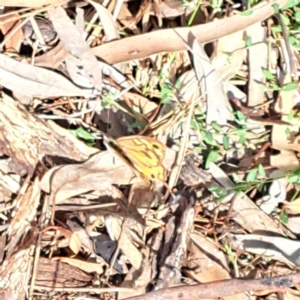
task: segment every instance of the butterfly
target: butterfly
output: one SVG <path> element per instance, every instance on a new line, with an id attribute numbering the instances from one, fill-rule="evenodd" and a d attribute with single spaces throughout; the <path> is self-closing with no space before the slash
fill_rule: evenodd
<path id="1" fill-rule="evenodd" d="M 155 139 L 145 136 L 140 136 L 136 135 L 134 136 L 122 137 L 115 140 L 109 140 L 108 145 L 115 155 L 124 161 L 133 171 L 136 175 L 147 183 L 151 185 L 154 181 L 161 181 L 165 182 L 167 178 L 166 170 L 163 165 L 163 161 L 165 157 L 167 147 L 163 144 Z"/>

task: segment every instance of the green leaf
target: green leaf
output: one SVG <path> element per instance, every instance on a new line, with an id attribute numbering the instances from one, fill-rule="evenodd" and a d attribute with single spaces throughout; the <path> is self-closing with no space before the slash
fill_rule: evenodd
<path id="1" fill-rule="evenodd" d="M 223 145 L 225 150 L 228 150 L 230 148 L 230 144 L 228 135 L 224 135 L 223 138 Z"/>
<path id="2" fill-rule="evenodd" d="M 288 41 L 290 45 L 295 46 L 297 46 L 298 41 L 297 40 L 294 36 L 290 35 L 288 37 Z"/>
<path id="3" fill-rule="evenodd" d="M 290 21 L 289 18 L 282 14 L 280 14 L 280 16 L 284 24 L 284 25 L 289 26 L 290 25 Z"/>
<path id="4" fill-rule="evenodd" d="M 300 168 L 298 168 L 294 170 L 290 173 L 293 175 L 296 175 L 300 177 Z"/>
<path id="5" fill-rule="evenodd" d="M 258 171 L 257 167 L 256 169 L 253 169 L 249 171 L 246 178 L 247 182 L 254 182 L 256 178 Z"/>
<path id="6" fill-rule="evenodd" d="M 275 33 L 281 33 L 282 31 L 282 27 L 279 25 L 275 26 L 272 26 L 272 32 Z"/>
<path id="7" fill-rule="evenodd" d="M 212 125 L 213 130 L 214 128 L 216 132 L 219 133 L 221 130 L 221 126 L 215 122 L 212 122 L 211 127 Z"/>
<path id="8" fill-rule="evenodd" d="M 106 100 L 108 99 L 103 99 L 101 102 L 102 109 L 103 107 L 104 109 L 109 107 L 111 103 L 111 101 Z"/>
<path id="9" fill-rule="evenodd" d="M 209 187 L 208 190 L 213 193 L 213 192 L 217 193 L 221 188 L 218 186 L 211 186 L 213 187 Z"/>
<path id="10" fill-rule="evenodd" d="M 279 9 L 280 9 L 278 4 L 276 3 L 275 2 L 272 6 L 276 15 L 277 14 L 279 13 Z"/>
<path id="11" fill-rule="evenodd" d="M 240 144 L 244 144 L 246 141 L 246 137 L 245 136 L 241 136 L 237 143 Z"/>
<path id="12" fill-rule="evenodd" d="M 234 182 L 236 183 L 240 182 L 240 180 L 237 174 L 236 173 L 232 173 L 231 175 Z"/>
<path id="13" fill-rule="evenodd" d="M 251 184 L 250 186 L 249 183 L 241 182 L 243 183 L 237 183 L 233 188 L 234 190 L 238 192 L 242 191 L 246 191 L 250 188 Z"/>
<path id="14" fill-rule="evenodd" d="M 252 44 L 252 39 L 250 35 L 249 38 L 248 36 L 245 42 L 246 47 L 250 47 Z"/>
<path id="15" fill-rule="evenodd" d="M 298 23 L 300 23 L 300 11 L 297 11 L 294 16 L 295 21 Z"/>
<path id="16" fill-rule="evenodd" d="M 251 9 L 249 10 L 244 11 L 240 14 L 243 16 L 250 16 L 253 12 L 253 10 Z"/>
<path id="17" fill-rule="evenodd" d="M 95 138 L 86 130 L 82 127 L 80 127 L 75 131 L 77 135 L 77 136 L 85 140 L 90 140 L 95 141 Z"/>
<path id="18" fill-rule="evenodd" d="M 292 176 L 288 178 L 288 182 L 291 183 L 298 183 L 300 180 L 298 179 L 300 179 L 298 175 L 292 175 Z"/>
<path id="19" fill-rule="evenodd" d="M 289 139 L 291 135 L 290 129 L 287 127 L 285 131 L 287 139 L 288 138 Z"/>
<path id="20" fill-rule="evenodd" d="M 280 9 L 285 10 L 291 8 L 295 6 L 296 6 L 298 1 L 292 0 L 288 0 L 288 2 Z"/>
<path id="21" fill-rule="evenodd" d="M 129 126 L 130 129 L 137 128 L 143 128 L 147 125 L 146 124 L 144 121 L 138 120 L 134 122 Z"/>
<path id="22" fill-rule="evenodd" d="M 170 104 L 171 102 L 170 97 L 168 95 L 164 95 L 161 100 L 161 103 L 164 104 Z"/>
<path id="23" fill-rule="evenodd" d="M 258 167 L 258 174 L 262 176 L 266 177 L 266 173 L 262 164 L 259 164 Z"/>
<path id="24" fill-rule="evenodd" d="M 240 111 L 237 111 L 236 113 L 238 120 L 243 121 L 244 121 L 248 118 L 244 115 L 246 114 L 244 114 Z"/>
<path id="25" fill-rule="evenodd" d="M 210 151 L 210 152 L 207 157 L 205 164 L 205 168 L 207 169 L 209 168 L 209 164 L 212 162 L 216 162 L 219 156 L 219 153 L 216 151 Z"/>
<path id="26" fill-rule="evenodd" d="M 207 189 L 210 191 L 210 192 L 215 194 L 217 198 L 218 201 L 222 200 L 226 195 L 227 197 L 227 193 L 226 189 L 218 187 L 219 186 L 214 186 Z"/>
<path id="27" fill-rule="evenodd" d="M 294 119 L 294 114 L 293 110 L 291 110 L 288 116 L 288 121 L 292 121 L 293 117 Z"/>
<path id="28" fill-rule="evenodd" d="M 95 139 L 87 130 L 82 127 L 80 127 L 75 130 L 70 130 L 70 132 L 78 138 L 83 140 L 90 146 L 94 145 L 95 141 Z"/>
<path id="29" fill-rule="evenodd" d="M 236 263 L 235 255 L 234 254 L 229 245 L 226 242 L 225 246 L 224 244 L 225 250 L 229 259 L 234 266 Z"/>
<path id="30" fill-rule="evenodd" d="M 218 202 L 222 202 L 222 200 L 227 196 L 227 192 L 225 195 L 218 195 L 216 199 Z"/>
<path id="31" fill-rule="evenodd" d="M 299 84 L 299 82 L 291 82 L 286 84 L 282 87 L 282 89 L 280 90 L 285 91 L 289 91 L 296 90 Z"/>
<path id="32" fill-rule="evenodd" d="M 272 85 L 272 90 L 274 91 L 278 91 L 282 89 L 280 86 L 275 83 Z"/>
<path id="33" fill-rule="evenodd" d="M 203 137 L 205 142 L 210 145 L 218 147 L 218 145 L 216 141 L 213 137 L 211 132 L 202 130 L 201 133 Z"/>
<path id="34" fill-rule="evenodd" d="M 265 69 L 263 69 L 263 73 L 266 79 L 270 80 L 274 80 L 274 76 L 269 70 Z"/>
<path id="35" fill-rule="evenodd" d="M 230 132 L 233 134 L 236 134 L 238 136 L 245 136 L 247 132 L 246 129 L 232 128 Z"/>
<path id="36" fill-rule="evenodd" d="M 259 184 L 257 188 L 259 192 L 263 192 L 262 191 L 265 185 L 264 181 L 263 183 Z"/>
<path id="37" fill-rule="evenodd" d="M 190 125 L 192 129 L 197 130 L 198 129 L 198 125 L 195 119 L 192 119 Z"/>
<path id="38" fill-rule="evenodd" d="M 289 220 L 288 214 L 284 211 L 281 216 L 281 221 L 283 224 L 287 224 L 288 222 L 288 218 Z"/>

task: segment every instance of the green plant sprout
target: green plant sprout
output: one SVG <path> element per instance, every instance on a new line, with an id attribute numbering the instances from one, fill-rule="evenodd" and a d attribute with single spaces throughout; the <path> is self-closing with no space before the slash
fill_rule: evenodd
<path id="1" fill-rule="evenodd" d="M 194 3 L 195 8 L 188 20 L 187 26 L 191 26 L 200 7 L 202 3 L 202 0 L 198 0 L 196 4 L 196 6 Z M 190 6 L 190 2 L 189 2 L 185 0 L 183 0 L 183 3 L 185 7 L 189 7 Z"/>
<path id="2" fill-rule="evenodd" d="M 263 72 L 267 82 L 268 82 L 269 86 L 263 85 L 261 85 L 261 88 L 265 91 L 279 91 L 286 92 L 291 91 L 297 89 L 299 82 L 290 82 L 282 86 L 282 87 L 278 85 L 276 77 L 268 70 L 264 69 Z"/>
<path id="3" fill-rule="evenodd" d="M 235 183 L 233 187 L 222 187 L 214 186 L 207 189 L 212 193 L 213 193 L 218 201 L 222 201 L 228 194 L 234 192 L 236 193 L 241 192 L 245 193 L 250 191 L 256 187 L 261 192 L 265 185 L 273 182 L 274 180 L 279 179 L 286 177 L 289 183 L 293 183 L 298 184 L 300 183 L 300 168 L 290 171 L 286 172 L 285 176 L 281 176 L 274 178 L 266 178 L 266 174 L 264 169 L 262 165 L 257 168 L 252 169 L 247 172 L 246 181 L 242 181 L 242 182 L 238 180 L 237 175 L 232 176 L 233 181 Z"/>
<path id="4" fill-rule="evenodd" d="M 118 93 L 114 93 L 110 91 L 108 91 L 103 97 L 101 104 L 104 109 L 111 108 L 109 107 L 114 106 L 122 111 L 127 114 L 135 118 L 135 116 L 118 103 L 115 99 L 116 99 L 120 96 L 119 95 Z"/>
<path id="5" fill-rule="evenodd" d="M 95 144 L 95 139 L 85 128 L 81 127 L 78 128 L 74 130 L 69 130 L 73 135 L 80 139 L 85 141 L 88 146 L 94 146 Z"/>

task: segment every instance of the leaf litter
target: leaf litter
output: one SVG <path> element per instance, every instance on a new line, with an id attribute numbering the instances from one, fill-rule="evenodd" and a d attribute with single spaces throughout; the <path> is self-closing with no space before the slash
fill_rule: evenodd
<path id="1" fill-rule="evenodd" d="M 299 268 L 299 182 L 299 90 L 298 86 L 299 50 L 299 1 L 222 2 L 165 0 L 161 1 L 14 1 L 1 1 L 0 27 L 2 35 L 0 61 L 1 108 L 0 113 L 0 191 L 2 196 L 0 204 L 0 300 L 25 299 L 176 299 L 180 298 L 199 299 L 298 299 L 300 278 Z"/>

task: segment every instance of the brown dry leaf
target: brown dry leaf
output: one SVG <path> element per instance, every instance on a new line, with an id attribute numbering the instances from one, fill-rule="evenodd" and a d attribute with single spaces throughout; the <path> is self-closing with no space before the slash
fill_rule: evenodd
<path id="1" fill-rule="evenodd" d="M 29 269 L 30 267 L 30 259 L 31 247 L 18 251 L 8 258 L 0 265 L 0 279 L 1 277 L 0 286 L 0 299 L 7 300 L 16 300 L 25 298 L 25 294 L 27 290 Z"/>
<path id="2" fill-rule="evenodd" d="M 116 203 L 107 203 L 107 201 L 104 201 L 104 203 L 99 204 L 99 199 L 101 199 L 100 197 L 107 199 L 105 196 L 106 196 L 112 192 L 112 191 L 117 188 L 112 187 L 111 189 L 104 187 L 104 188 L 96 190 L 91 191 L 74 197 L 63 200 L 62 203 L 56 203 L 58 204 L 55 208 L 56 210 L 63 211 L 76 211 L 84 209 L 84 208 L 89 209 L 89 206 L 91 209 L 96 208 L 113 207 L 117 205 Z M 111 194 L 110 197 L 112 197 Z"/>
<path id="3" fill-rule="evenodd" d="M 251 38 L 251 41 L 253 45 L 248 48 L 249 79 L 248 88 L 248 106 L 253 107 L 260 104 L 264 102 L 264 92 L 261 86 L 265 84 L 266 79 L 262 71 L 268 68 L 268 46 L 266 42 L 266 33 L 264 28 L 260 22 L 250 26 L 246 30 L 247 34 L 247 38 Z"/>
<path id="4" fill-rule="evenodd" d="M 172 205 L 171 210 L 174 214 L 167 217 L 164 232 L 164 236 L 159 255 L 158 273 L 159 273 L 156 286 L 159 289 L 178 285 L 181 281 L 181 272 L 183 261 L 188 255 L 187 245 L 191 231 L 193 230 L 195 209 L 194 210 L 195 195 L 188 191 L 184 191 L 175 197 L 178 202 Z"/>
<path id="5" fill-rule="evenodd" d="M 193 1 L 189 2 L 191 4 L 187 7 L 185 6 L 182 1 L 174 0 L 169 1 L 167 0 L 168 1 L 154 2 L 153 1 L 152 8 L 152 12 L 155 16 L 156 12 L 157 11 L 162 17 L 167 18 L 177 17 L 184 14 L 187 16 L 190 13 L 195 9 L 195 6 L 191 5 Z M 195 1 L 194 4 L 196 4 Z"/>
<path id="6" fill-rule="evenodd" d="M 121 287 L 128 288 L 132 287 L 132 291 L 120 291 L 118 295 L 118 299 L 124 299 L 135 296 L 145 294 L 146 292 L 146 288 L 153 278 L 153 274 L 155 274 L 154 270 L 152 270 L 151 260 L 149 248 L 148 247 L 146 248 L 141 250 L 144 260 L 143 258 L 143 263 L 139 271 L 134 268 L 130 269 L 121 285 Z"/>
<path id="7" fill-rule="evenodd" d="M 64 199 L 93 190 L 102 190 L 106 188 L 109 190 L 112 184 L 125 185 L 141 181 L 124 161 L 113 155 L 108 151 L 101 151 L 94 155 L 84 162 L 80 164 L 71 164 L 63 166 L 55 167 L 48 171 L 41 180 L 41 189 L 48 193 L 50 192 L 55 195 L 55 201 L 60 204 Z M 174 161 L 174 151 L 170 149 L 167 151 L 166 160 L 164 165 L 168 170 Z"/>
<path id="8" fill-rule="evenodd" d="M 56 226 L 49 226 L 51 227 L 47 227 L 47 231 L 55 230 L 55 237 L 58 239 L 64 238 L 64 240 L 61 240 L 60 242 L 61 247 L 69 247 L 76 256 L 79 252 L 82 246 L 82 243 L 80 239 L 76 234 L 65 228 Z M 47 233 L 48 232 L 44 233 L 47 234 Z"/>
<path id="9" fill-rule="evenodd" d="M 128 92 L 123 96 L 125 100 L 127 105 L 132 108 L 134 106 L 138 107 L 139 111 L 141 111 L 143 115 L 150 117 L 154 113 L 158 110 L 157 109 L 158 105 L 154 102 L 150 101 L 145 97 L 141 95 L 134 93 Z"/>
<path id="10" fill-rule="evenodd" d="M 135 269 L 140 269 L 143 259 L 141 252 L 138 249 L 133 242 L 132 238 L 129 232 L 130 232 L 130 228 L 126 226 L 122 226 L 122 222 L 127 222 L 125 221 L 127 220 L 123 221 L 119 218 L 116 218 L 112 216 L 107 216 L 105 219 L 105 224 L 107 229 L 109 233 L 114 239 L 118 241 L 118 244 L 120 248 L 126 257 Z M 124 231 L 121 230 L 124 229 Z"/>
<path id="11" fill-rule="evenodd" d="M 236 75 L 240 69 L 242 65 L 244 57 L 245 48 L 245 42 L 243 38 L 244 30 L 240 30 L 219 39 L 217 45 L 215 52 L 215 55 L 211 61 L 213 67 L 217 70 L 221 80 L 226 81 L 230 79 Z"/>
<path id="12" fill-rule="evenodd" d="M 297 168 L 299 168 L 300 165 L 299 160 L 294 152 L 292 151 L 281 150 L 280 153 L 280 154 L 275 155 L 271 155 L 270 160 L 270 166 L 275 167 L 281 170 L 285 170 L 288 171 Z"/>
<path id="13" fill-rule="evenodd" d="M 222 37 L 235 32 L 237 24 L 239 24 L 239 30 L 242 30 L 253 24 L 264 20 L 274 13 L 273 5 L 277 3 L 280 9 L 288 0 L 275 0 L 273 1 L 264 1 L 260 3 L 252 8 L 252 14 L 247 16 L 237 15 L 212 22 L 191 27 L 166 29 L 151 32 L 143 35 L 135 36 L 105 44 L 94 48 L 93 49 L 94 54 L 100 57 L 107 62 L 112 64 L 140 59 L 162 52 L 173 52 L 185 50 L 188 48 L 188 43 L 190 35 L 191 34 L 197 39 L 199 43 L 204 44 L 218 39 Z"/>
<path id="14" fill-rule="evenodd" d="M 55 6 L 57 5 L 61 5 L 69 1 L 65 0 L 22 0 L 8 0 L 10 1 L 4 0 L 0 0 L 0 5 L 11 7 L 29 7 L 33 8 L 37 7 L 41 7 L 45 5 L 51 5 Z"/>
<path id="15" fill-rule="evenodd" d="M 97 150 L 87 146 L 68 131 L 51 121 L 45 122 L 37 118 L 30 113 L 19 103 L 3 93 L 0 105 L 0 124 L 2 128 L 0 132 L 0 137 L 1 153 L 10 157 L 8 165 L 12 172 L 16 173 L 22 176 L 28 173 L 32 174 L 35 169 L 39 159 L 45 155 L 50 155 L 56 157 L 67 157 L 76 161 L 81 161 Z"/>
<path id="16" fill-rule="evenodd" d="M 289 91 L 281 91 L 277 101 L 275 105 L 275 110 L 280 113 L 284 115 L 289 115 L 289 114 L 297 102 L 297 99 L 299 99 L 299 92 L 296 90 L 293 90 Z M 285 75 L 281 81 L 281 86 L 282 86 L 291 82 L 292 82 L 291 76 L 288 74 L 289 75 Z"/>
<path id="17" fill-rule="evenodd" d="M 244 234 L 246 235 L 234 234 L 232 235 L 233 239 L 230 241 L 231 247 L 236 248 L 253 253 L 264 256 L 271 257 L 276 260 L 280 261 L 289 265 L 293 265 L 300 266 L 300 257 L 299 253 L 300 241 L 296 240 L 289 239 L 279 236 L 275 236 L 267 230 L 259 234 Z"/>
<path id="18" fill-rule="evenodd" d="M 287 212 L 287 213 L 292 214 L 300 214 L 300 198 L 298 198 L 294 200 L 291 202 L 287 202 L 289 203 L 285 204 L 285 208 Z"/>
<path id="19" fill-rule="evenodd" d="M 268 125 L 272 126 L 274 125 L 283 126 L 286 130 L 287 126 L 292 125 L 291 123 L 281 119 L 271 119 L 265 118 L 258 116 L 250 116 L 249 119 L 249 121 L 254 121 L 253 124 Z"/>
<path id="20" fill-rule="evenodd" d="M 242 103 L 246 103 L 246 94 L 243 92 L 236 86 L 233 83 L 229 82 L 224 82 L 224 87 L 225 91 L 228 96 L 229 100 L 231 100 L 236 99 Z"/>
<path id="21" fill-rule="evenodd" d="M 289 126 L 285 125 L 286 126 L 278 125 L 274 125 L 272 131 L 271 137 L 272 141 L 272 147 L 275 149 L 281 150 L 292 151 L 297 149 L 297 144 L 298 144 L 296 140 L 298 132 L 298 128 L 297 124 L 293 123 L 295 124 Z M 287 120 L 288 118 L 283 116 L 281 120 Z M 287 130 L 288 128 L 290 132 L 290 134 L 288 137 Z M 296 142 L 294 145 L 294 141 Z"/>
<path id="22" fill-rule="evenodd" d="M 56 195 L 56 201 L 58 203 L 67 198 L 87 192 L 91 190 L 98 190 L 101 186 L 108 187 L 112 184 L 126 184 L 133 183 L 135 176 L 131 168 L 120 159 L 116 158 L 108 151 L 103 151 L 90 157 L 88 160 L 81 164 L 71 164 L 53 168 L 46 173 L 42 179 L 41 184 L 41 188 L 48 193 L 50 192 Z"/>
<path id="23" fill-rule="evenodd" d="M 56 33 L 53 28 L 51 23 L 47 18 L 30 17 L 28 22 L 23 25 L 22 27 L 24 43 L 28 43 L 32 45 L 34 48 L 34 44 L 38 46 L 39 45 L 43 48 L 46 44 L 50 45 L 56 41 L 56 37 L 57 37 Z"/>
<path id="24" fill-rule="evenodd" d="M 297 168 L 300 166 L 299 160 L 294 152 L 300 150 L 297 137 L 299 129 L 299 121 L 294 118 L 291 122 L 287 116 L 294 107 L 294 98 L 295 94 L 293 90 L 288 92 L 281 92 L 280 98 L 274 107 L 283 114 L 281 118 L 283 121 L 287 121 L 291 123 L 291 125 L 282 126 L 276 125 L 273 126 L 271 136 L 272 143 L 272 147 L 281 151 L 279 155 L 272 155 L 270 158 L 270 165 L 278 168 L 282 170 L 289 170 Z M 290 82 L 290 76 L 284 76 L 284 81 Z M 286 133 L 289 132 L 289 134 Z"/>
<path id="25" fill-rule="evenodd" d="M 87 273 L 95 273 L 100 275 L 103 274 L 103 267 L 98 263 L 89 262 L 77 259 L 70 258 L 66 257 L 54 257 L 56 258 L 52 258 L 52 260 L 63 262 L 75 267 Z"/>
<path id="26" fill-rule="evenodd" d="M 207 183 L 211 181 L 211 175 L 206 171 L 200 168 L 195 164 L 196 160 L 196 155 L 194 154 L 189 154 L 184 157 L 184 163 L 180 172 L 180 179 L 188 186 L 194 186 Z"/>
<path id="27" fill-rule="evenodd" d="M 236 198 L 234 202 L 233 209 L 236 215 L 235 218 L 238 223 L 244 228 L 250 232 L 253 232 L 257 230 L 267 230 L 275 232 L 279 234 L 284 234 L 282 229 L 280 229 L 276 223 L 267 215 L 254 204 L 253 201 L 243 194 Z M 249 215 L 248 211 L 254 212 Z"/>
<path id="28" fill-rule="evenodd" d="M 130 26 L 130 30 L 136 35 L 142 34 L 139 28 L 132 22 L 133 17 L 132 14 L 128 8 L 126 3 L 123 3 L 120 12 L 118 16 L 118 21 L 126 27 L 128 27 Z M 131 24 L 131 26 L 129 25 Z"/>
<path id="29" fill-rule="evenodd" d="M 4 256 L 5 252 L 6 241 L 7 239 L 5 232 L 4 234 L 3 232 L 0 236 L 0 263 L 4 262 L 3 261 Z"/>
<path id="30" fill-rule="evenodd" d="M 55 287 L 64 287 L 66 288 L 71 287 L 76 288 L 80 287 L 84 287 L 92 282 L 92 276 L 84 272 L 77 268 L 62 262 L 53 260 L 46 258 L 41 257 L 38 263 L 37 276 L 35 284 L 37 290 L 40 286 L 51 287 L 52 289 Z"/>
<path id="31" fill-rule="evenodd" d="M 77 222 L 71 220 L 67 220 L 66 223 L 66 224 L 71 230 L 75 235 L 77 235 L 82 244 L 81 246 L 84 247 L 84 250 L 93 254 L 94 254 L 94 250 L 93 247 L 92 242 L 85 228 L 84 228 Z"/>
<path id="32" fill-rule="evenodd" d="M 66 58 L 69 54 L 67 50 L 65 48 L 62 42 L 59 42 L 57 46 L 47 52 L 46 53 L 39 56 L 34 59 L 34 65 L 53 69 L 57 69 L 59 66 Z"/>
<path id="33" fill-rule="evenodd" d="M 30 185 L 25 181 L 18 196 L 15 201 L 16 205 L 13 215 L 14 215 L 10 222 L 8 230 L 8 236 L 9 240 L 6 247 L 7 253 L 8 258 L 12 252 L 16 250 L 16 245 L 20 242 L 21 238 L 24 238 L 26 233 L 32 229 L 31 222 L 36 218 L 37 208 L 39 204 L 41 192 L 39 186 L 39 179 L 36 177 L 32 185 Z"/>
<path id="34" fill-rule="evenodd" d="M 97 12 L 100 18 L 106 38 L 106 41 L 118 40 L 120 37 L 118 31 L 116 27 L 116 24 L 113 18 L 111 13 L 104 7 L 100 4 L 96 2 L 91 0 L 86 0 L 92 5 L 93 5 Z"/>
<path id="35" fill-rule="evenodd" d="M 270 156 L 270 165 L 278 168 L 282 170 L 289 170 L 294 169 L 299 167 L 300 165 L 299 161 L 294 151 L 299 151 L 300 149 L 298 143 L 298 137 L 296 137 L 299 128 L 297 124 L 292 124 L 294 125 L 286 126 L 274 125 L 271 134 L 272 144 L 272 148 L 280 150 L 280 154 Z M 287 120 L 288 118 L 284 115 L 281 120 Z M 287 135 L 287 128 L 290 132 L 290 136 Z"/>
<path id="36" fill-rule="evenodd" d="M 285 172 L 284 172 L 280 170 L 275 170 L 270 173 L 269 178 L 272 179 L 272 183 L 270 185 L 268 189 L 268 193 L 261 198 L 261 203 L 259 206 L 266 214 L 270 215 L 275 208 L 278 207 L 279 203 L 283 203 L 286 199 L 287 191 L 288 180 L 286 176 Z M 259 203 L 259 200 L 256 202 Z"/>
<path id="37" fill-rule="evenodd" d="M 284 233 L 293 236 L 290 232 L 286 231 L 283 232 L 283 228 L 280 228 L 272 219 L 256 206 L 254 202 L 243 193 L 236 195 L 234 200 L 233 200 L 234 194 L 232 191 L 222 202 L 224 205 L 229 202 L 233 201 L 233 210 L 235 213 L 234 220 L 239 224 L 248 231 L 251 232 L 258 230 L 266 231 L 266 230 L 274 232 L 283 235 Z M 215 180 L 219 183 L 221 187 L 226 188 L 233 188 L 234 184 L 228 177 L 223 170 L 221 170 L 215 163 L 210 163 L 209 170 Z M 251 211 L 251 214 L 248 212 Z"/>
<path id="38" fill-rule="evenodd" d="M 7 192 L 6 195 L 10 197 L 12 193 L 15 194 L 17 194 L 20 188 L 21 181 L 22 181 L 20 176 L 16 174 L 14 174 L 8 169 L 7 162 L 3 164 L 0 163 L 0 186 L 3 188 L 5 188 L 5 190 L 11 192 L 8 194 Z M 4 169 L 3 167 L 4 164 Z"/>
<path id="39" fill-rule="evenodd" d="M 65 59 L 67 66 L 69 74 L 75 84 L 84 88 L 89 89 L 93 88 L 93 85 L 87 79 L 86 75 L 78 69 L 78 64 L 77 59 L 73 56 L 68 55 Z M 98 66 L 104 75 L 108 76 L 116 82 L 121 87 L 125 89 L 129 87 L 129 82 L 127 78 L 120 72 L 116 68 L 109 65 L 104 62 L 99 61 Z M 100 101 L 90 100 L 88 106 L 94 109 L 98 112 L 104 111 Z M 120 92 L 106 80 L 104 80 L 103 85 L 106 89 L 111 91 L 113 93 L 119 94 Z M 122 96 L 119 97 L 122 98 Z M 115 99 L 118 100 L 120 99 Z"/>
<path id="40" fill-rule="evenodd" d="M 158 220 L 154 217 L 148 217 L 146 220 L 146 226 L 147 226 L 145 230 L 148 232 L 152 231 L 154 229 L 158 229 L 165 225 L 165 222 Z M 169 209 L 167 208 L 165 208 L 165 209 L 160 212 L 162 213 L 166 213 L 162 216 L 164 217 L 169 213 Z"/>
<path id="41" fill-rule="evenodd" d="M 53 26 L 57 33 L 64 46 L 69 52 L 70 56 L 74 58 L 80 66 L 82 66 L 85 73 L 89 81 L 98 91 L 102 91 L 102 73 L 98 65 L 98 61 L 85 41 L 81 33 L 72 22 L 70 18 L 67 15 L 63 8 L 57 7 L 48 10 L 49 15 L 52 22 Z"/>
<path id="42" fill-rule="evenodd" d="M 300 152 L 300 136 L 298 136 L 300 135 L 296 136 L 294 140 L 292 145 L 289 146 L 292 148 L 289 148 L 295 151 Z"/>
<path id="43" fill-rule="evenodd" d="M 206 102 L 207 109 L 206 114 L 206 122 L 209 124 L 215 122 L 220 125 L 224 125 L 227 124 L 227 120 L 234 120 L 233 116 L 231 112 L 231 108 L 223 87 L 223 79 L 217 70 L 214 69 L 209 59 L 202 46 L 194 39 L 193 46 L 193 54 L 194 64 L 196 76 L 200 84 L 201 89 L 201 93 L 203 96 L 203 98 Z"/>
<path id="44" fill-rule="evenodd" d="M 190 102 L 196 92 L 196 100 L 199 96 L 200 98 L 200 93 L 199 84 L 195 75 L 195 74 L 194 70 L 189 70 L 181 75 L 178 81 L 179 82 L 178 89 L 180 91 L 180 95 L 185 102 L 188 103 Z"/>
<path id="45" fill-rule="evenodd" d="M 6 34 L 7 34 L 13 31 L 17 28 L 18 28 L 14 34 L 7 40 L 5 44 L 6 48 L 7 51 L 10 52 L 14 51 L 18 53 L 20 49 L 21 44 L 22 32 L 20 24 L 21 23 L 20 19 L 18 20 L 6 22 L 7 20 L 11 19 L 11 15 L 7 16 L 1 17 L 1 21 L 4 23 L 0 25 L 0 27 L 5 39 Z M 12 14 L 17 18 L 17 17 L 21 17 L 16 13 Z"/>
<path id="46" fill-rule="evenodd" d="M 12 90 L 13 92 L 31 97 L 42 97 L 75 96 L 83 96 L 87 97 L 92 96 L 93 91 L 86 89 L 81 89 L 73 84 L 63 76 L 55 72 L 45 69 L 37 67 L 24 63 L 19 62 L 3 54 L 0 54 L 0 84 L 8 89 Z"/>
<path id="47" fill-rule="evenodd" d="M 224 279 L 231 279 L 227 258 L 223 252 L 219 250 L 219 249 L 216 245 L 212 243 L 206 238 L 196 233 L 191 233 L 191 238 L 188 244 L 189 258 L 184 260 L 185 273 L 190 277 L 200 283 L 203 283 L 221 280 Z M 248 299 L 247 294 L 239 294 L 237 295 L 224 297 L 224 300 L 237 300 Z M 206 254 L 209 253 L 209 256 Z"/>
<path id="48" fill-rule="evenodd" d="M 139 211 L 139 212 L 143 212 L 146 213 L 149 208 L 157 198 L 157 196 L 155 192 L 149 185 L 144 182 L 137 182 L 132 185 L 130 191 L 130 195 L 129 197 L 131 205 L 135 206 Z"/>

